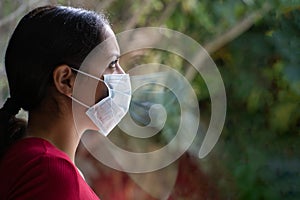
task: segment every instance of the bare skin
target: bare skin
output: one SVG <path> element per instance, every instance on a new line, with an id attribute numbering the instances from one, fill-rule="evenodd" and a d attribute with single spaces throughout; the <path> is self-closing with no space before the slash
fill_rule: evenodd
<path id="1" fill-rule="evenodd" d="M 62 151 L 65 152 L 74 163 L 75 153 L 82 135 L 87 130 L 97 130 L 97 128 L 85 114 L 87 109 L 74 101 L 73 104 L 75 104 L 76 112 L 80 112 L 80 120 L 76 120 L 76 127 L 73 114 L 74 110 L 74 105 L 72 106 L 72 99 L 69 97 L 74 96 L 73 92 L 76 76 L 81 76 L 78 74 L 76 75 L 72 69 L 67 65 L 60 65 L 55 68 L 53 75 L 54 85 L 50 87 L 46 96 L 39 107 L 29 113 L 27 132 L 26 137 L 36 137 L 45 139 Z M 111 40 L 111 43 L 105 52 L 109 60 L 103 63 L 109 63 L 107 67 L 104 68 L 101 78 L 103 79 L 103 74 L 123 74 L 124 72 L 118 62 L 119 48 L 116 40 Z M 75 97 L 86 104 L 91 106 L 108 95 L 108 91 L 105 84 L 101 81 L 97 81 L 97 86 L 93 101 L 84 102 L 85 91 L 90 87 L 89 82 L 96 82 L 89 77 L 83 77 L 85 84 L 80 84 L 87 88 L 83 88 L 82 97 Z M 114 37 L 114 34 L 110 27 L 106 26 L 106 38 Z M 97 76 L 96 70 L 90 69 L 87 73 Z"/>

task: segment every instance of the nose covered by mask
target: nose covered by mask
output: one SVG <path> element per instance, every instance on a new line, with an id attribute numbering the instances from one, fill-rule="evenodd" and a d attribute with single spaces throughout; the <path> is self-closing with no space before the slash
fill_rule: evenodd
<path id="1" fill-rule="evenodd" d="M 111 132 L 114 127 L 118 124 L 128 111 L 130 103 L 131 97 L 131 86 L 129 74 L 110 74 L 104 75 L 104 80 L 101 79 L 81 71 L 72 68 L 73 70 L 90 77 L 102 82 L 107 86 L 109 95 L 103 99 L 92 106 L 88 106 L 77 99 L 71 96 L 71 99 L 89 109 L 86 112 L 87 115 L 91 120 L 98 128 L 100 133 L 106 136 Z"/>

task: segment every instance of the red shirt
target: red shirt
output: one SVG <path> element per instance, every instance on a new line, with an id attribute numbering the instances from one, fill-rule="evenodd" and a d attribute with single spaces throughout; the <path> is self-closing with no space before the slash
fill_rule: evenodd
<path id="1" fill-rule="evenodd" d="M 3 158 L 0 164 L 0 199 L 3 200 L 9 199 L 10 200 L 78 200 L 99 200 L 99 199 L 82 177 L 75 166 L 66 154 L 58 149 L 49 142 L 45 140 L 37 138 L 27 138 L 19 141 L 10 148 Z"/>

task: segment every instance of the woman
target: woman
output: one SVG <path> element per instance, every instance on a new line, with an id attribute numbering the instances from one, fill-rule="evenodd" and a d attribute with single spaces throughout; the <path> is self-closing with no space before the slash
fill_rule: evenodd
<path id="1" fill-rule="evenodd" d="M 85 199 L 92 200 L 98 198 L 86 183 L 74 163 L 75 152 L 84 131 L 88 129 L 97 130 L 101 133 L 107 135 L 112 128 L 118 123 L 128 110 L 130 98 L 130 82 L 128 74 L 124 73 L 118 62 L 119 49 L 113 33 L 106 18 L 93 12 L 76 8 L 57 6 L 46 6 L 34 9 L 21 19 L 9 42 L 5 56 L 5 65 L 10 91 L 10 96 L 0 111 L 0 160 L 0 199 L 43 199 L 68 200 Z M 103 62 L 81 67 L 86 58 L 94 48 L 104 40 L 109 41 L 102 52 Z M 15 117 L 21 108 L 29 112 L 28 123 Z M 93 100 L 85 97 L 95 83 L 97 87 Z M 118 82 L 127 93 L 118 92 Z M 74 90 L 76 84 L 83 89 L 81 93 Z M 123 101 L 116 101 L 117 97 Z M 74 111 L 78 117 L 74 118 Z"/>

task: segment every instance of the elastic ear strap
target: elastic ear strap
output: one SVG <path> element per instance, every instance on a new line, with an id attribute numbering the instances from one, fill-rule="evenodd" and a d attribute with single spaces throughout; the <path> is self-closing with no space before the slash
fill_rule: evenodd
<path id="1" fill-rule="evenodd" d="M 97 77 L 87 73 L 79 70 L 71 67 L 71 69 L 77 72 L 92 78 L 97 80 L 100 81 L 105 82 L 103 80 Z"/>
<path id="2" fill-rule="evenodd" d="M 85 107 L 89 109 L 90 107 L 82 102 L 78 100 L 72 96 L 70 96 L 71 99 L 76 102 Z"/>

